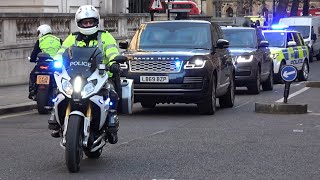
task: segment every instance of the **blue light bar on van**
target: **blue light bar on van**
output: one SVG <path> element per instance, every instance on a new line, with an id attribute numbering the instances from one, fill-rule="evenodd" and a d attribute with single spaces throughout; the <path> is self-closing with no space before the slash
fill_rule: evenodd
<path id="1" fill-rule="evenodd" d="M 279 24 L 275 24 L 270 27 L 274 30 L 283 30 L 288 28 L 288 26 L 286 25 Z"/>

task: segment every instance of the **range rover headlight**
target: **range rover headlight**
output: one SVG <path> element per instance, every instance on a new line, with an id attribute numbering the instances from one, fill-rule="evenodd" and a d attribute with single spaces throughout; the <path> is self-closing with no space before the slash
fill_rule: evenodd
<path id="1" fill-rule="evenodd" d="M 62 79 L 62 83 L 60 84 L 62 84 L 62 88 L 65 93 L 69 96 L 73 93 L 73 87 L 71 83 L 67 80 L 66 79 Z"/>
<path id="2" fill-rule="evenodd" d="M 237 58 L 237 62 L 251 62 L 253 59 L 253 55 L 249 55 L 251 56 L 238 56 Z"/>
<path id="3" fill-rule="evenodd" d="M 206 60 L 200 59 L 194 59 L 196 60 L 188 61 L 187 62 L 184 66 L 184 69 L 200 69 L 204 67 L 206 62 Z"/>

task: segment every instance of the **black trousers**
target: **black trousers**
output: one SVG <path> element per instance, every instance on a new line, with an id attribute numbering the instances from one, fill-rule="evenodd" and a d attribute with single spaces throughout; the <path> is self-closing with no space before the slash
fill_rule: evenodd
<path id="1" fill-rule="evenodd" d="M 119 97 L 117 89 L 117 86 L 115 84 L 117 83 L 115 83 L 113 78 L 110 78 L 112 79 L 108 79 L 110 80 L 108 81 L 111 86 L 111 90 L 109 96 L 112 103 L 113 103 L 111 107 L 109 108 L 112 110 L 117 110 L 119 101 L 120 100 Z"/>
<path id="2" fill-rule="evenodd" d="M 35 86 L 36 75 L 35 74 L 36 68 L 35 66 L 31 72 L 30 71 L 29 82 L 29 92 L 32 90 L 34 90 Z"/>

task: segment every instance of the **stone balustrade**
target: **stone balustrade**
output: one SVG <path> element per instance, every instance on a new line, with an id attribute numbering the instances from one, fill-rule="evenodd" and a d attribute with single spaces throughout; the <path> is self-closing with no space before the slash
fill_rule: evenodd
<path id="1" fill-rule="evenodd" d="M 77 30 L 74 20 L 74 14 L 63 14 L 41 13 L 36 13 L 32 14 L 28 13 L 0 13 L 0 86 L 14 85 L 19 84 L 27 83 L 29 78 L 29 74 L 35 64 L 29 62 L 27 58 L 30 54 L 37 39 L 36 30 L 40 24 L 47 24 L 51 25 L 54 34 L 64 39 L 72 32 L 77 31 Z M 142 22 L 149 21 L 151 20 L 148 14 L 107 14 L 103 16 L 102 15 L 100 23 L 101 29 L 104 29 L 108 31 L 118 40 L 130 39 L 135 31 Z M 156 18 L 156 20 L 166 19 L 166 16 Z"/>
<path id="2" fill-rule="evenodd" d="M 64 39 L 72 32 L 78 31 L 74 19 L 74 14 L 52 13 L 0 13 L 0 86 L 4 86 L 28 83 L 29 75 L 35 64 L 29 62 L 28 57 L 30 55 L 34 45 L 38 38 L 36 34 L 37 27 L 41 24 L 47 24 L 51 25 L 54 34 Z M 116 40 L 126 40 L 131 38 L 141 23 L 150 21 L 149 14 L 105 14 L 99 18 L 101 18 L 100 23 L 100 28 L 109 31 L 114 36 Z M 167 18 L 166 14 L 156 15 L 154 19 L 157 20 L 166 20 Z M 174 14 L 170 19 L 174 19 Z"/>

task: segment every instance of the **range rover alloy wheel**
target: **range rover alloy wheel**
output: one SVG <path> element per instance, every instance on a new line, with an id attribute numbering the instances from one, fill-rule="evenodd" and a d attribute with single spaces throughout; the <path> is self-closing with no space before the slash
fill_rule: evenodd
<path id="1" fill-rule="evenodd" d="M 215 113 L 216 109 L 216 78 L 213 74 L 211 81 L 211 84 L 209 94 L 211 95 L 209 95 L 207 100 L 201 103 L 199 103 L 197 104 L 198 108 L 200 114 L 207 115 L 213 115 Z"/>
<path id="2" fill-rule="evenodd" d="M 254 83 L 248 86 L 248 90 L 250 94 L 258 94 L 260 93 L 261 79 L 261 72 L 259 67 L 258 67 L 256 72 L 256 76 L 255 81 Z"/>
<path id="3" fill-rule="evenodd" d="M 234 106 L 235 94 L 235 79 L 233 75 L 232 75 L 230 79 L 230 85 L 229 85 L 227 93 L 221 97 L 219 97 L 219 103 L 221 108 L 229 108 Z"/>
<path id="4" fill-rule="evenodd" d="M 274 81 L 273 77 L 274 75 L 273 71 L 273 67 L 271 66 L 268 78 L 265 82 L 262 83 L 262 89 L 265 91 L 269 91 L 273 90 Z"/>

